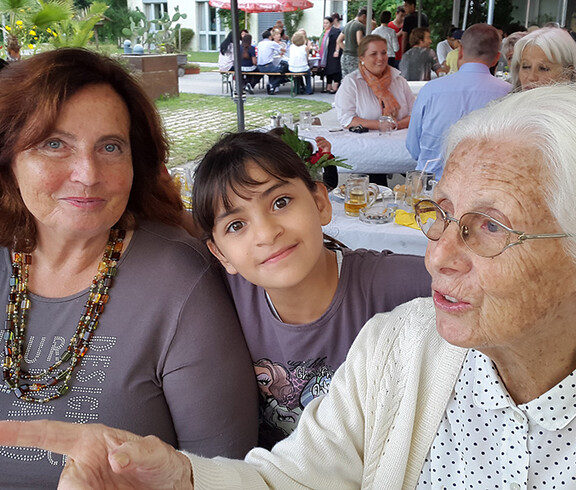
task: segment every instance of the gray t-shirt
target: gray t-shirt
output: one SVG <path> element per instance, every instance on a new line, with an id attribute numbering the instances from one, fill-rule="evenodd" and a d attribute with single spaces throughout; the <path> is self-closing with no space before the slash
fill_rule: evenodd
<path id="1" fill-rule="evenodd" d="M 432 70 L 436 71 L 441 67 L 435 52 L 429 48 L 420 47 L 414 46 L 404 53 L 399 66 L 402 76 L 408 81 L 429 81 L 431 78 L 431 72 Z"/>
<path id="2" fill-rule="evenodd" d="M 171 445 L 208 456 L 242 457 L 257 441 L 257 394 L 249 356 L 232 302 L 219 270 L 203 245 L 179 229 L 158 224 L 146 223 L 136 230 L 119 263 L 117 276 L 88 353 L 73 373 L 70 392 L 60 398 L 43 405 L 21 401 L 4 387 L 0 391 L 0 418 L 12 420 L 50 419 L 78 423 L 101 423 L 143 435 L 154 434 Z M 32 294 L 28 325 L 26 362 L 30 369 L 47 368 L 62 354 L 75 329 L 88 294 L 87 290 L 65 298 L 43 298 Z M 1 488 L 55 488 L 64 463 L 63 456 L 42 450 L 0 447 Z M 11 268 L 9 250 L 0 249 L 0 304 L 7 304 Z"/>
<path id="3" fill-rule="evenodd" d="M 275 317 L 267 301 L 264 290 L 251 284 L 239 275 L 227 275 L 244 333 L 252 358 L 260 391 L 260 405 L 261 419 L 259 445 L 267 447 L 284 438 L 294 430 L 304 407 L 313 399 L 327 392 L 334 372 L 344 361 L 350 347 L 363 325 L 377 313 L 389 311 L 399 305 L 416 297 L 426 297 L 431 295 L 431 278 L 425 268 L 423 257 L 360 249 L 343 251 L 343 261 L 337 290 L 330 306 L 318 320 L 309 324 L 297 325 L 286 324 Z"/>
<path id="4" fill-rule="evenodd" d="M 343 32 L 344 36 L 344 53 L 353 56 L 358 57 L 358 51 L 357 32 L 360 31 L 365 34 L 366 30 L 366 26 L 357 20 L 355 19 L 345 25 Z"/>

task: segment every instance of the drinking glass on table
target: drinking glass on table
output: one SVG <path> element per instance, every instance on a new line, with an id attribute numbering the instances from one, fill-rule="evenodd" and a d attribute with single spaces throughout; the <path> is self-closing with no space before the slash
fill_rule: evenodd
<path id="1" fill-rule="evenodd" d="M 193 173 L 190 167 L 175 167 L 170 170 L 170 174 L 173 180 L 178 186 L 180 189 L 180 193 L 185 209 L 191 211 L 192 209 L 193 180 Z"/>
<path id="2" fill-rule="evenodd" d="M 423 199 L 431 198 L 435 184 L 437 183 L 434 179 L 434 173 L 417 170 L 413 171 L 407 172 L 406 177 L 406 199 L 408 204 L 413 207 L 415 203 Z"/>
<path id="3" fill-rule="evenodd" d="M 310 130 L 312 126 L 312 113 L 309 111 L 302 111 L 300 113 L 299 128 L 302 130 Z"/>
<path id="4" fill-rule="evenodd" d="M 391 136 L 392 132 L 397 130 L 398 126 L 396 121 L 393 117 L 389 116 L 380 116 L 378 120 L 379 124 L 379 131 L 380 135 L 384 135 Z"/>
<path id="5" fill-rule="evenodd" d="M 294 129 L 293 116 L 291 113 L 283 113 L 285 114 L 280 114 L 280 127 L 284 127 L 285 126 L 292 130 Z"/>
<path id="6" fill-rule="evenodd" d="M 379 194 L 379 190 L 377 185 L 369 183 L 369 176 L 365 174 L 351 174 L 348 178 L 345 185 L 346 189 L 344 207 L 346 215 L 357 217 L 361 209 L 371 206 L 375 201 Z"/>

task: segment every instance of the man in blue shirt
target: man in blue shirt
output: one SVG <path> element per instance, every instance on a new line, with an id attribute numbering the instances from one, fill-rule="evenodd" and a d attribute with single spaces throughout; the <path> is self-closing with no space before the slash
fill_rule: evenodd
<path id="1" fill-rule="evenodd" d="M 462 36 L 459 57 L 460 70 L 453 74 L 430 81 L 420 90 L 412 111 L 406 142 L 406 147 L 414 159 L 418 161 L 416 170 L 422 170 L 428 160 L 433 160 L 426 167 L 426 172 L 434 172 L 438 181 L 441 177 L 444 166 L 442 155 L 443 136 L 446 130 L 463 116 L 476 109 L 484 107 L 488 102 L 506 95 L 511 89 L 510 84 L 491 75 L 489 68 L 498 62 L 500 54 L 500 34 L 493 26 L 486 24 L 476 24 L 467 29 Z"/>

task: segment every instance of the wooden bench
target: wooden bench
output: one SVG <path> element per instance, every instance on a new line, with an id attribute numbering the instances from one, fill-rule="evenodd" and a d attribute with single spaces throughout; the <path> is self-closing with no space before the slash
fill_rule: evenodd
<path id="1" fill-rule="evenodd" d="M 265 76 L 282 76 L 288 78 L 290 81 L 290 91 L 291 97 L 297 96 L 298 80 L 303 80 L 307 73 L 303 72 L 299 73 L 288 72 L 284 73 L 276 72 L 269 73 L 267 72 L 251 71 L 249 72 L 242 72 L 243 75 L 253 76 L 261 76 L 263 80 Z M 234 93 L 233 84 L 233 79 L 234 71 L 220 71 L 222 78 L 222 92 L 225 93 Z M 311 73 L 312 86 L 314 87 L 314 74 Z"/>

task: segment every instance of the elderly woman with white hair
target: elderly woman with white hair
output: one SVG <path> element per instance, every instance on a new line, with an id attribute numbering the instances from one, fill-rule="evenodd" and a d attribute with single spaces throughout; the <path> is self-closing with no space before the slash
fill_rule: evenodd
<path id="1" fill-rule="evenodd" d="M 93 485 L 95 474 L 103 488 L 148 488 L 158 485 L 175 488 L 376 488 L 380 489 L 465 488 L 517 488 L 574 487 L 576 471 L 576 340 L 574 320 L 576 312 L 576 86 L 541 87 L 511 95 L 500 102 L 470 114 L 454 125 L 447 138 L 446 169 L 432 200 L 421 201 L 414 209 L 423 231 L 430 240 L 425 261 L 432 278 L 432 298 L 415 300 L 369 321 L 350 350 L 346 363 L 335 373 L 329 394 L 312 402 L 305 409 L 296 432 L 270 452 L 256 448 L 242 461 L 205 459 L 181 453 L 153 438 L 142 438 L 103 426 L 4 422 L 0 422 L 0 444 L 39 446 L 70 455 L 60 481 L 71 488 Z"/>
<path id="2" fill-rule="evenodd" d="M 525 90 L 539 86 L 555 83 L 562 83 L 576 80 L 576 43 L 570 34 L 562 29 L 551 27 L 536 30 L 519 39 L 514 46 L 514 53 L 511 64 L 511 81 L 515 90 Z"/>

